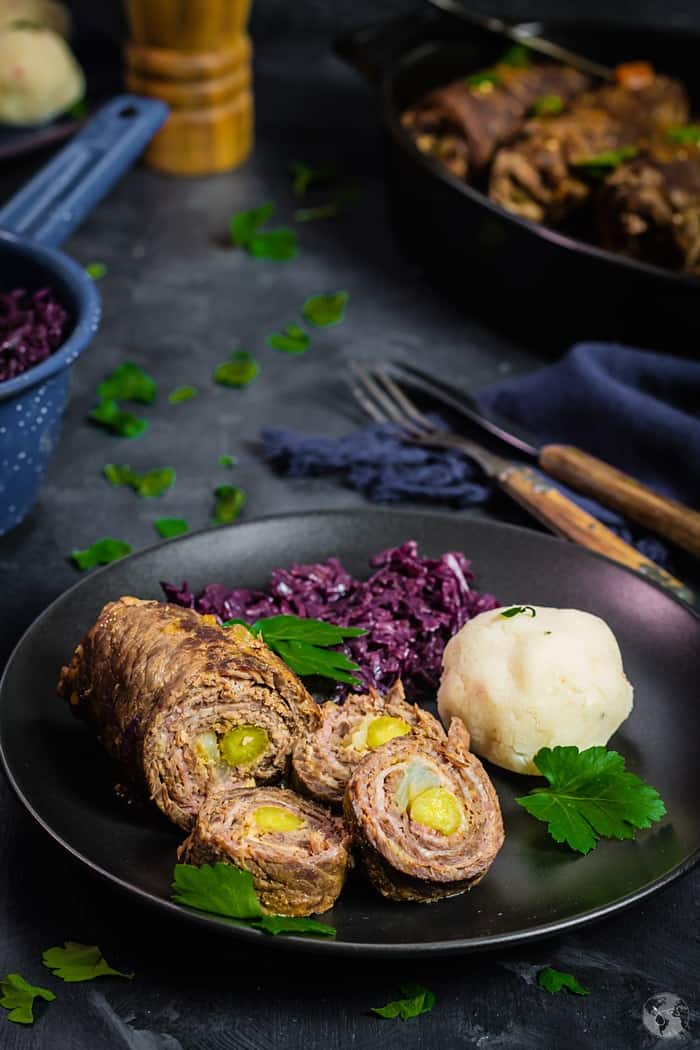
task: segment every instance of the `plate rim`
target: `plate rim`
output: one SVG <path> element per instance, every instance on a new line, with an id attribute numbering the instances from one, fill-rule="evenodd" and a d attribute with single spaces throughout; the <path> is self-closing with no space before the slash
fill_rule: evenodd
<path id="1" fill-rule="evenodd" d="M 78 850 L 40 815 L 17 783 L 6 753 L 0 719 L 0 763 L 16 798 L 41 828 L 75 860 L 84 865 L 89 871 L 125 894 L 130 894 L 168 914 L 221 934 L 227 933 L 258 945 L 271 942 L 276 947 L 340 956 L 367 957 L 403 957 L 463 955 L 533 942 L 576 928 L 582 927 L 628 908 L 687 874 L 700 860 L 700 846 L 669 871 L 636 890 L 595 909 L 523 930 L 485 936 L 460 938 L 452 941 L 400 942 L 375 943 L 296 935 L 270 936 L 264 932 L 222 916 L 190 909 L 161 897 L 111 872 Z M 135 561 L 163 548 L 167 544 L 175 544 L 246 525 L 258 525 L 264 522 L 317 517 L 417 517 L 454 522 L 454 514 L 444 511 L 374 508 L 368 507 L 271 513 L 223 526 L 208 527 L 142 548 L 81 578 L 54 598 L 27 627 L 13 648 L 0 678 L 0 706 L 4 696 L 10 671 L 27 637 L 64 601 L 76 591 L 126 561 Z M 500 531 L 536 536 L 546 543 L 571 546 L 583 553 L 637 578 L 679 606 L 700 627 L 700 613 L 654 581 L 600 554 L 538 530 L 490 518 L 464 517 L 463 523 L 478 530 L 496 528 Z"/>

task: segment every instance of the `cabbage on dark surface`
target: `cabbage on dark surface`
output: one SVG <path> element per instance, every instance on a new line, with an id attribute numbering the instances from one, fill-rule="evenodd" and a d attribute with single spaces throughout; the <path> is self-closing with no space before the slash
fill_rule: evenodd
<path id="1" fill-rule="evenodd" d="M 252 622 L 259 618 L 282 613 L 323 620 L 340 625 L 366 628 L 368 634 L 345 643 L 344 652 L 360 666 L 361 692 L 370 685 L 385 691 L 400 676 L 408 690 L 421 692 L 438 687 L 443 649 L 451 636 L 476 614 L 499 606 L 493 595 L 481 594 L 470 586 L 474 578 L 469 562 L 461 552 L 448 552 L 437 558 L 421 558 L 415 541 L 408 541 L 398 547 L 382 551 L 370 559 L 374 573 L 364 582 L 351 576 L 336 557 L 320 563 L 273 570 L 266 590 L 231 589 L 221 584 L 209 584 L 197 598 L 185 582 L 179 587 L 170 583 L 162 583 L 168 601 L 223 619 L 241 619 Z"/>
<path id="2" fill-rule="evenodd" d="M 44 288 L 32 293 L 17 288 L 7 293 L 0 293 L 0 382 L 11 379 L 38 364 L 50 356 L 64 341 L 69 319 L 68 312 L 55 297 L 51 289 Z"/>

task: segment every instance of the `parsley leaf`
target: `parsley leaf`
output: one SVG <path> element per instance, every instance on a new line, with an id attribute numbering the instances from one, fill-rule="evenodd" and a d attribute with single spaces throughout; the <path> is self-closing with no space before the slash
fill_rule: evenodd
<path id="1" fill-rule="evenodd" d="M 551 994 L 555 994 L 563 989 L 566 989 L 575 994 L 582 996 L 588 995 L 589 991 L 582 986 L 572 974 L 560 971 L 550 967 L 546 967 L 537 973 L 537 984 Z"/>
<path id="2" fill-rule="evenodd" d="M 293 324 L 289 324 L 285 329 L 283 333 L 276 333 L 269 336 L 267 340 L 269 346 L 273 348 L 287 353 L 298 354 L 304 353 L 309 347 L 310 343 L 310 336 L 300 326 Z"/>
<path id="3" fill-rule="evenodd" d="M 229 864 L 218 863 L 199 867 L 186 864 L 176 864 L 174 869 L 173 896 L 174 902 L 199 910 L 249 922 L 254 927 L 274 935 L 282 933 L 306 933 L 329 936 L 335 936 L 335 929 L 316 920 L 306 918 L 269 915 L 264 914 L 256 894 L 251 874 Z"/>
<path id="4" fill-rule="evenodd" d="M 240 488 L 229 485 L 222 485 L 215 489 L 216 502 L 212 524 L 218 525 L 231 523 L 238 517 L 245 503 L 245 492 Z"/>
<path id="5" fill-rule="evenodd" d="M 166 539 L 187 533 L 189 530 L 189 526 L 186 520 L 181 518 L 165 517 L 154 520 L 153 524 L 156 531 L 162 538 Z"/>
<path id="6" fill-rule="evenodd" d="M 487 70 L 473 74 L 464 79 L 467 86 L 477 91 L 490 91 L 495 87 L 500 85 L 502 81 L 498 74 L 492 71 Z"/>
<path id="7" fill-rule="evenodd" d="M 609 172 L 613 171 L 626 161 L 636 156 L 639 150 L 636 146 L 630 145 L 602 152 L 572 163 L 572 167 L 582 169 L 594 177 L 601 178 L 606 176 Z"/>
<path id="8" fill-rule="evenodd" d="M 284 226 L 273 230 L 255 233 L 251 238 L 247 246 L 250 255 L 256 258 L 267 259 L 278 261 L 286 261 L 296 257 L 298 249 L 296 233 L 291 229 Z"/>
<path id="9" fill-rule="evenodd" d="M 90 546 L 83 550 L 74 550 L 71 554 L 71 558 L 79 569 L 83 570 L 90 569 L 98 565 L 105 565 L 117 560 L 132 552 L 132 547 L 126 542 L 107 537 L 96 541 Z"/>
<path id="10" fill-rule="evenodd" d="M 178 404 L 192 399 L 196 397 L 198 393 L 197 387 L 190 385 L 185 385 L 176 388 L 169 394 L 168 398 L 169 404 Z"/>
<path id="11" fill-rule="evenodd" d="M 599 838 L 632 839 L 637 829 L 648 827 L 666 813 L 665 806 L 655 789 L 630 772 L 626 772 L 624 758 L 618 753 L 598 745 L 581 751 L 574 746 L 541 749 L 534 757 L 534 763 L 549 783 L 549 787 L 536 788 L 516 800 L 528 813 L 547 824 L 549 833 L 558 843 L 565 843 L 572 849 L 586 855 L 595 846 Z"/>
<path id="12" fill-rule="evenodd" d="M 315 295 L 306 300 L 302 308 L 302 314 L 308 322 L 318 327 L 325 327 L 340 323 L 344 318 L 345 307 L 349 298 L 348 292 L 339 291 L 334 293 Z"/>
<path id="13" fill-rule="evenodd" d="M 367 633 L 365 629 L 339 626 L 322 621 L 282 614 L 259 619 L 248 627 L 251 632 L 262 639 L 269 648 L 276 652 L 293 671 L 301 676 L 316 675 L 353 685 L 361 684 L 352 674 L 360 668 L 342 652 L 324 648 L 340 644 L 347 638 L 358 637 Z M 221 625 L 227 627 L 243 621 L 237 620 L 227 620 Z"/>
<path id="14" fill-rule="evenodd" d="M 297 223 L 303 223 L 337 217 L 342 210 L 342 206 L 339 201 L 333 201 L 313 207 L 296 209 L 293 215 L 294 219 Z"/>
<path id="15" fill-rule="evenodd" d="M 225 468 L 231 468 L 236 465 L 236 458 L 228 454 L 221 454 L 218 460 L 218 465 Z"/>
<path id="16" fill-rule="evenodd" d="M 529 68 L 532 64 L 532 54 L 530 49 L 525 44 L 519 43 L 509 48 L 499 61 L 499 64 L 514 68 Z"/>
<path id="17" fill-rule="evenodd" d="M 688 125 L 669 128 L 666 133 L 667 138 L 673 142 L 681 144 L 700 145 L 700 125 L 696 124 L 690 124 Z"/>
<path id="18" fill-rule="evenodd" d="M 66 111 L 66 115 L 75 120 L 82 120 L 88 115 L 89 109 L 89 103 L 84 95 L 69 106 Z"/>
<path id="19" fill-rule="evenodd" d="M 54 993 L 47 989 L 32 985 L 19 974 L 13 973 L 0 980 L 0 1005 L 9 1011 L 7 1020 L 23 1024 L 30 1024 L 34 1023 L 33 1004 L 35 999 L 40 998 L 48 1002 L 54 1001 L 56 997 Z"/>
<path id="20" fill-rule="evenodd" d="M 101 976 L 118 976 L 131 980 L 135 974 L 121 972 L 109 966 L 98 947 L 93 945 L 85 945 L 77 942 L 65 941 L 63 947 L 52 947 L 42 953 L 43 964 L 57 977 L 68 983 L 82 982 Z"/>
<path id="21" fill-rule="evenodd" d="M 522 614 L 530 615 L 533 619 L 536 615 L 536 610 L 531 606 L 514 606 L 500 612 L 500 616 L 506 618 L 511 618 L 517 615 Z"/>
<path id="22" fill-rule="evenodd" d="M 214 373 L 214 381 L 221 385 L 237 388 L 246 387 L 256 378 L 260 370 L 258 363 L 248 351 L 243 349 L 238 349 L 232 353 L 229 360 L 217 366 Z"/>
<path id="23" fill-rule="evenodd" d="M 256 231 L 268 221 L 274 213 L 275 207 L 272 202 L 266 202 L 258 207 L 232 215 L 230 222 L 230 232 L 233 245 L 241 247 L 247 247 Z"/>
<path id="24" fill-rule="evenodd" d="M 289 166 L 289 171 L 293 178 L 292 190 L 296 196 L 303 196 L 310 185 L 324 184 L 333 181 L 337 176 L 337 171 L 334 166 L 328 165 L 316 168 L 299 161 L 292 161 Z"/>
<path id="25" fill-rule="evenodd" d="M 86 264 L 84 268 L 86 273 L 95 281 L 99 280 L 105 276 L 108 272 L 106 264 L 97 261 Z"/>
<path id="26" fill-rule="evenodd" d="M 561 96 L 554 94 L 545 94 L 534 101 L 531 108 L 531 112 L 537 116 L 555 116 L 561 114 L 565 107 L 564 101 Z"/>
<path id="27" fill-rule="evenodd" d="M 93 422 L 118 436 L 129 438 L 139 437 L 148 427 L 148 422 L 122 410 L 115 400 L 100 400 L 97 406 L 90 411 L 88 419 Z"/>
<path id="28" fill-rule="evenodd" d="M 173 486 L 176 476 L 175 468 L 169 467 L 157 468 L 140 473 L 131 469 L 129 465 L 107 464 L 103 469 L 103 473 L 110 484 L 116 487 L 125 485 L 131 487 L 140 497 L 151 498 L 162 495 Z"/>
<path id="29" fill-rule="evenodd" d="M 383 1018 L 393 1019 L 398 1017 L 404 1021 L 421 1015 L 430 1012 L 435 1004 L 435 995 L 429 990 L 416 982 L 410 981 L 400 985 L 400 989 L 405 998 L 388 1002 L 385 1006 L 372 1008 L 372 1012 Z"/>
<path id="30" fill-rule="evenodd" d="M 97 395 L 100 400 L 120 400 L 135 401 L 145 404 L 151 404 L 155 401 L 157 390 L 155 380 L 138 365 L 132 362 L 123 362 L 97 386 Z"/>

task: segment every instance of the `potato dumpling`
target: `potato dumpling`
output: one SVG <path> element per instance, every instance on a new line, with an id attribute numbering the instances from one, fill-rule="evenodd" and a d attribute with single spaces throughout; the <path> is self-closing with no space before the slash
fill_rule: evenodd
<path id="1" fill-rule="evenodd" d="M 613 632 L 602 619 L 581 610 L 538 607 L 515 607 L 484 612 L 467 623 L 449 642 L 445 649 L 438 701 L 439 713 L 447 727 L 453 716 L 460 716 L 470 733 L 472 751 L 498 765 L 519 773 L 537 773 L 533 758 L 540 748 L 575 744 L 579 749 L 605 744 L 631 712 L 634 692 L 624 673 L 621 654 Z"/>
<path id="2" fill-rule="evenodd" d="M 84 95 L 84 76 L 64 39 L 51 29 L 19 23 L 0 28 L 0 122 L 15 125 L 31 125 L 47 121 L 61 113 Z"/>

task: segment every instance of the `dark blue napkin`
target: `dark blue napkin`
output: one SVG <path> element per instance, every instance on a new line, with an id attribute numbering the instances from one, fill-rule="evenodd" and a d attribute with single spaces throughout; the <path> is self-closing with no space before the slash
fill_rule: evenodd
<path id="1" fill-rule="evenodd" d="M 578 344 L 560 361 L 527 376 L 500 383 L 479 395 L 479 403 L 524 426 L 541 442 L 570 443 L 599 456 L 657 490 L 693 505 L 700 495 L 700 363 L 611 344 Z M 489 484 L 467 458 L 452 451 L 426 449 L 404 443 L 392 426 L 369 425 L 340 438 L 309 436 L 285 429 L 269 428 L 262 431 L 265 459 L 288 477 L 334 474 L 375 502 L 390 503 L 408 499 L 464 507 L 485 502 L 490 494 Z M 661 565 L 667 562 L 666 548 L 654 537 L 636 534 L 617 513 L 560 486 L 574 500 Z"/>

